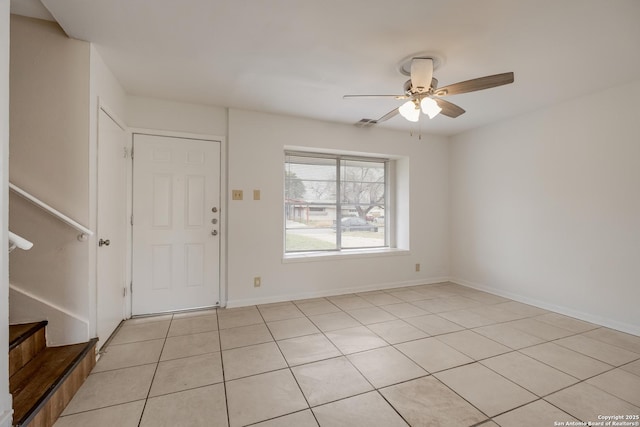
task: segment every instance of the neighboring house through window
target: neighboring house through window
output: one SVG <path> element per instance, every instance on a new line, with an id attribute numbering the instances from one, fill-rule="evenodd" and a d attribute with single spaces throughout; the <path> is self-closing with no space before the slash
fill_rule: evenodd
<path id="1" fill-rule="evenodd" d="M 285 253 L 325 251 L 338 251 L 389 247 L 388 226 L 388 217 L 389 159 L 368 157 L 286 151 L 285 156 Z"/>

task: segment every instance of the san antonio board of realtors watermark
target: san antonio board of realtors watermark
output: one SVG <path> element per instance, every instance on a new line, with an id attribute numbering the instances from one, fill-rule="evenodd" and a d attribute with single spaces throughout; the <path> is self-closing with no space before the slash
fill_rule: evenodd
<path id="1" fill-rule="evenodd" d="M 555 421 L 553 425 L 556 427 L 592 426 L 615 427 L 619 426 L 622 427 L 640 427 L 640 415 L 636 414 L 634 415 L 598 415 L 597 420 L 593 421 Z"/>

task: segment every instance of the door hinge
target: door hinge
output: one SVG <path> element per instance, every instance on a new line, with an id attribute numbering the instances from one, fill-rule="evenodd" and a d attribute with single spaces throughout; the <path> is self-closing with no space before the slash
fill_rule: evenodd
<path id="1" fill-rule="evenodd" d="M 133 215 L 131 215 L 130 220 L 130 224 L 132 227 L 134 223 L 133 222 Z"/>
<path id="2" fill-rule="evenodd" d="M 123 297 L 126 297 L 127 293 L 127 288 L 125 287 L 123 287 Z"/>
<path id="3" fill-rule="evenodd" d="M 130 150 L 130 155 L 132 160 L 134 157 L 134 151 L 133 146 Z"/>

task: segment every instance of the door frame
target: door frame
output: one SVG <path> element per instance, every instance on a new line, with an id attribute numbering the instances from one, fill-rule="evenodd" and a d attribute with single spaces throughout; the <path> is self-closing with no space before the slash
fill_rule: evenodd
<path id="1" fill-rule="evenodd" d="M 90 228 L 97 231 L 98 205 L 98 166 L 99 162 L 98 153 L 98 137 L 99 131 L 98 126 L 100 111 L 102 111 L 110 117 L 119 127 L 125 131 L 127 142 L 127 148 L 130 149 L 130 131 L 126 123 L 101 97 L 97 97 L 96 109 L 93 114 L 93 120 L 96 120 L 91 127 L 92 134 L 89 149 L 89 157 L 91 160 L 89 163 L 89 200 L 90 212 L 89 214 Z M 90 306 L 89 319 L 89 336 L 93 337 L 97 336 L 98 312 L 98 273 L 97 262 L 98 258 L 97 245 L 97 237 L 95 234 L 89 238 L 89 264 L 88 273 L 90 290 L 89 291 L 89 302 Z M 126 165 L 127 180 L 125 184 L 128 190 L 130 180 L 129 173 L 130 169 L 130 158 L 127 167 Z M 123 318 L 127 316 L 126 305 L 126 297 L 124 300 Z M 129 278 L 126 264 L 125 265 L 125 286 Z M 129 231 L 127 227 L 127 233 L 125 247 L 129 247 Z M 129 256 L 127 252 L 124 260 L 128 260 Z"/>
<path id="2" fill-rule="evenodd" d="M 127 162 L 125 166 L 125 186 L 128 194 L 131 183 L 131 178 L 130 173 L 131 169 L 131 134 L 129 129 L 121 118 L 99 98 L 98 103 L 96 126 L 96 144 L 95 196 L 95 211 L 96 213 L 94 230 L 96 231 L 91 247 L 95 254 L 95 270 L 94 274 L 95 278 L 95 334 L 92 335 L 97 336 L 98 330 L 98 314 L 99 294 L 98 289 L 99 283 L 98 272 L 98 253 L 95 240 L 99 235 L 98 227 L 100 214 L 99 207 L 99 168 L 100 160 L 99 156 L 100 130 L 99 126 L 100 120 L 99 116 L 101 112 L 105 113 L 125 134 L 125 148 L 127 154 L 125 158 Z M 126 251 L 123 258 L 124 262 L 124 283 L 125 289 L 129 280 L 130 264 L 128 252 L 130 233 L 129 227 L 127 227 L 125 233 L 125 242 L 124 246 Z M 122 319 L 127 318 L 127 298 L 123 296 Z M 130 198 L 127 193 L 127 201 L 125 204 L 125 216 L 130 211 L 128 206 Z M 103 337 L 103 341 L 99 347 L 103 347 L 109 337 Z"/>
<path id="3" fill-rule="evenodd" d="M 228 226 L 227 205 L 227 181 L 228 177 L 227 166 L 227 145 L 226 138 L 222 136 L 204 134 L 131 127 L 129 128 L 131 145 L 133 148 L 133 139 L 136 134 L 155 136 L 180 138 L 216 142 L 220 143 L 220 186 L 219 193 L 220 199 L 219 240 L 220 244 L 219 253 L 219 295 L 220 307 L 225 307 L 227 302 L 227 230 Z M 133 228 L 131 224 L 128 228 L 127 252 L 128 265 L 127 272 L 127 282 L 129 286 L 128 298 L 125 299 L 127 319 L 132 317 L 132 292 Z M 128 203 L 127 207 L 129 217 L 133 216 L 133 181 L 131 178 L 128 182 Z M 130 160 L 127 175 L 133 178 L 133 161 Z"/>

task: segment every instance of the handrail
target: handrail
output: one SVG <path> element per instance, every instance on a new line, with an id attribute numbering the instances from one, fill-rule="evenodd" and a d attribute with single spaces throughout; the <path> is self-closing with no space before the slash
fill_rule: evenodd
<path id="1" fill-rule="evenodd" d="M 9 188 L 17 194 L 68 225 L 83 233 L 78 236 L 78 240 L 83 241 L 87 241 L 87 236 L 91 236 L 94 234 L 91 230 L 72 219 L 24 190 L 9 182 Z"/>
<path id="2" fill-rule="evenodd" d="M 28 250 L 33 247 L 33 243 L 22 237 L 10 231 L 9 232 L 9 252 L 10 252 L 17 248 L 23 250 Z"/>

